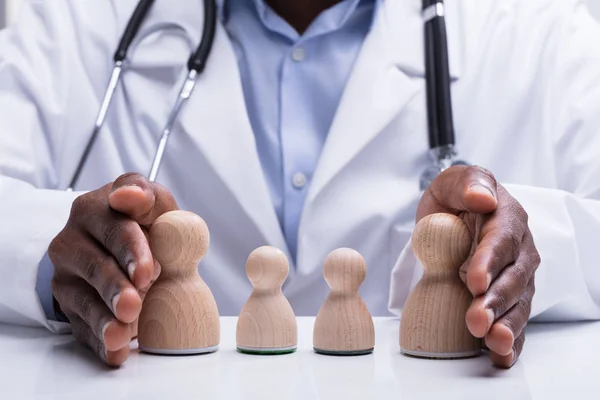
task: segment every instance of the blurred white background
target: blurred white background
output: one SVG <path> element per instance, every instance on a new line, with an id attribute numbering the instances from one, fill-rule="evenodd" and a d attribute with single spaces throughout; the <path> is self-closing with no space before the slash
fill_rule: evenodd
<path id="1" fill-rule="evenodd" d="M 592 11 L 593 15 L 595 15 L 598 20 L 600 20 L 600 0 L 587 0 L 591 11 Z"/>
<path id="2" fill-rule="evenodd" d="M 10 23 L 14 18 L 18 9 L 20 3 L 28 0 L 0 0 L 0 27 L 3 27 L 6 23 Z M 595 16 L 600 20 L 600 0 L 587 0 L 589 5 L 590 9 Z M 97 0 L 87 0 L 90 1 L 99 1 Z M 557 1 L 563 1 L 561 0 L 554 0 Z M 397 1 L 402 1 L 400 0 L 394 0 Z"/>

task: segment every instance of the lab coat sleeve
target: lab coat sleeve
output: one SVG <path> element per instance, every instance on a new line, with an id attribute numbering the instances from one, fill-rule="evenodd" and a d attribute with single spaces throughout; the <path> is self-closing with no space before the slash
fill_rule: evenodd
<path id="1" fill-rule="evenodd" d="M 594 320 L 600 319 L 600 263 L 598 250 L 600 246 L 600 27 L 589 14 L 584 2 L 572 0 L 565 2 L 556 2 L 557 21 L 554 33 L 547 46 L 550 51 L 543 63 L 546 83 L 538 91 L 544 105 L 540 127 L 545 135 L 551 135 L 554 165 L 548 165 L 547 173 L 556 175 L 556 186 L 544 188 L 500 182 L 522 205 L 528 214 L 530 228 L 542 261 L 535 277 L 536 291 L 532 305 L 531 322 L 552 322 Z M 408 295 L 406 291 L 407 285 L 413 287 L 422 275 L 422 271 L 408 243 L 393 269 L 389 310 L 399 316 Z"/>
<path id="2" fill-rule="evenodd" d="M 59 0 L 55 1 L 28 1 L 23 4 L 18 21 L 13 27 L 0 32 L 0 322 L 46 328 L 54 332 L 67 332 L 68 325 L 48 320 L 36 291 L 38 267 L 52 239 L 64 226 L 68 218 L 72 202 L 80 193 L 68 193 L 59 187 L 59 174 L 57 166 L 65 145 L 64 132 L 71 128 L 70 124 L 75 115 L 77 94 L 90 89 L 82 79 L 77 87 L 71 83 L 73 77 L 81 73 L 81 62 L 77 53 L 78 40 L 82 39 L 69 23 L 72 19 L 69 9 L 69 2 Z"/>

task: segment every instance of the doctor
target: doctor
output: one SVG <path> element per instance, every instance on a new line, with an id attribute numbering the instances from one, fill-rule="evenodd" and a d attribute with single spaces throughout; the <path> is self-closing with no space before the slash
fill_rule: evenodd
<path id="1" fill-rule="evenodd" d="M 600 319 L 600 268 L 597 255 L 600 217 L 600 29 L 580 0 L 513 0 L 447 1 L 446 11 L 456 137 L 460 157 L 474 166 L 455 166 L 441 173 L 423 193 L 418 178 L 429 167 L 423 29 L 420 0 L 232 0 L 220 2 L 215 41 L 206 69 L 176 123 L 156 183 L 145 179 L 163 127 L 186 70 L 185 63 L 201 37 L 204 15 L 201 1 L 157 0 L 132 44 L 130 59 L 104 125 L 73 193 L 65 191 L 88 141 L 112 69 L 112 55 L 137 2 L 133 0 L 83 2 L 66 0 L 26 2 L 17 23 L 0 37 L 0 322 L 46 327 L 54 332 L 71 332 L 110 366 L 124 364 L 144 293 L 159 272 L 145 238 L 146 229 L 161 213 L 181 207 L 205 217 L 211 231 L 211 247 L 200 271 L 214 293 L 222 315 L 237 315 L 251 290 L 243 268 L 248 254 L 265 243 L 283 249 L 290 259 L 291 271 L 284 290 L 298 315 L 315 315 L 328 292 L 321 269 L 325 256 L 337 247 L 351 247 L 361 252 L 368 262 L 368 275 L 361 291 L 373 315 L 398 315 L 421 270 L 410 249 L 410 236 L 416 219 L 440 211 L 460 214 L 476 236 L 472 255 L 463 268 L 463 279 L 475 297 L 466 322 L 473 334 L 486 339 L 494 365 L 510 368 L 517 360 L 524 345 L 526 322 Z"/>

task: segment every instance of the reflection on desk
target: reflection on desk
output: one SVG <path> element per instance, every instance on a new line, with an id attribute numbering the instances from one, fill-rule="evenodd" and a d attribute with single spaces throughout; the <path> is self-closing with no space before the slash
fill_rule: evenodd
<path id="1" fill-rule="evenodd" d="M 130 358 L 121 369 L 108 369 L 96 360 L 91 353 L 73 341 L 71 336 L 55 336 L 45 331 L 0 325 L 0 399 L 99 399 L 103 400 L 122 399 L 303 399 L 395 399 L 500 399 L 505 400 L 528 399 L 600 399 L 600 348 L 597 344 L 600 337 L 600 323 L 529 325 L 524 351 L 518 363 L 510 370 L 501 370 L 492 366 L 486 354 L 474 359 L 434 361 L 406 357 L 400 354 L 398 342 L 398 319 L 375 318 L 376 345 L 374 354 L 357 357 L 334 357 L 315 354 L 312 350 L 312 331 L 314 318 L 298 318 L 299 345 L 297 353 L 278 356 L 254 356 L 237 353 L 235 349 L 235 331 L 237 318 L 221 318 L 222 330 L 220 351 L 209 355 L 181 357 L 163 357 L 139 353 L 134 341 Z"/>

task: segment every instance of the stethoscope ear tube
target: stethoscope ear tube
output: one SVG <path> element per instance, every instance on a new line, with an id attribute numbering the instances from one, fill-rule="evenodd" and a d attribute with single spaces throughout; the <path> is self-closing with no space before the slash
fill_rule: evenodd
<path id="1" fill-rule="evenodd" d="M 132 16 L 120 41 L 117 49 L 114 55 L 114 63 L 125 61 L 129 48 L 131 44 L 137 35 L 141 26 L 154 3 L 156 0 L 141 0 L 136 7 Z"/>
<path id="2" fill-rule="evenodd" d="M 215 0 L 204 0 L 204 13 L 205 11 L 203 31 L 201 42 L 197 50 L 190 58 L 188 62 L 188 70 L 193 70 L 200 74 L 203 72 L 205 67 L 213 45 L 215 37 L 217 20 L 217 8 Z"/>

